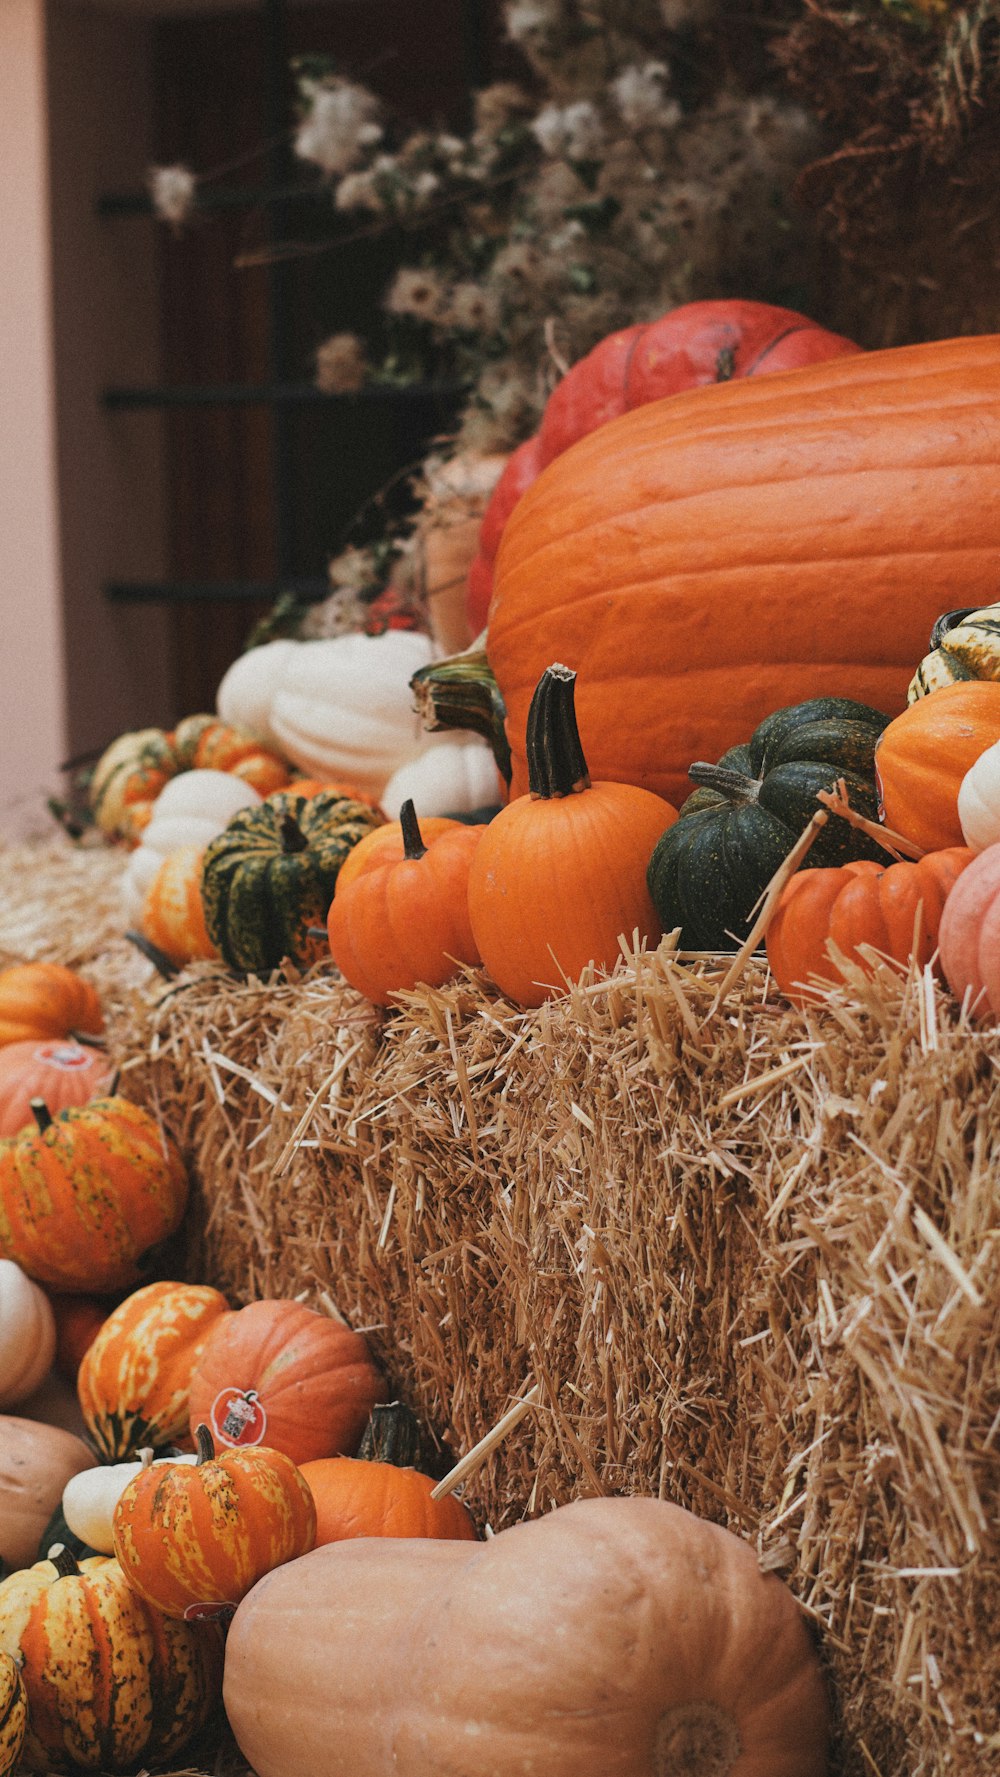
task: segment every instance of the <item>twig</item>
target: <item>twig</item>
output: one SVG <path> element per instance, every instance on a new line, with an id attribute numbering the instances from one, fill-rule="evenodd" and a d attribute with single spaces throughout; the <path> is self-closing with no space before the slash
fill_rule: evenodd
<path id="1" fill-rule="evenodd" d="M 832 813 L 845 820 L 852 826 L 865 833 L 892 854 L 912 859 L 919 859 L 925 855 L 924 850 L 894 830 L 890 829 L 859 814 L 850 807 L 845 780 L 840 778 L 832 791 L 824 790 L 817 792 L 817 799 Z"/>
<path id="2" fill-rule="evenodd" d="M 540 1384 L 536 1382 L 502 1417 L 494 1426 L 453 1468 L 432 1490 L 430 1497 L 435 1500 L 455 1491 L 481 1464 L 492 1451 L 520 1421 L 537 1400 L 540 1390 Z"/>
<path id="3" fill-rule="evenodd" d="M 829 819 L 826 809 L 819 809 L 810 821 L 767 885 L 760 913 L 717 990 L 704 1022 L 710 1021 L 731 988 L 740 977 L 768 926 L 781 893 Z"/>

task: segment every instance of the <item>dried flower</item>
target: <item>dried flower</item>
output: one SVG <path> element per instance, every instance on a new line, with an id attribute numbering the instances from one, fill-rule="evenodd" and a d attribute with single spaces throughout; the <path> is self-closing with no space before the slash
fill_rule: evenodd
<path id="1" fill-rule="evenodd" d="M 367 89 L 342 80 L 301 80 L 299 90 L 309 107 L 299 126 L 294 143 L 294 151 L 300 158 L 316 162 L 328 175 L 344 174 L 358 161 L 364 150 L 381 139 L 383 132 L 377 122 L 378 102 Z"/>
<path id="2" fill-rule="evenodd" d="M 445 291 L 441 278 L 434 271 L 404 267 L 398 271 L 384 300 L 384 306 L 389 313 L 397 315 L 409 315 L 427 323 L 439 317 L 444 307 Z"/>
<path id="3" fill-rule="evenodd" d="M 515 42 L 522 43 L 547 34 L 558 25 L 560 11 L 559 0 L 514 0 L 506 8 L 504 21 L 508 37 Z"/>
<path id="4" fill-rule="evenodd" d="M 169 166 L 154 166 L 149 169 L 147 183 L 154 211 L 157 217 L 178 227 L 186 221 L 194 207 L 196 194 L 196 177 L 186 166 L 178 164 Z"/>
<path id="5" fill-rule="evenodd" d="M 634 64 L 627 66 L 611 83 L 610 90 L 617 109 L 623 121 L 629 128 L 639 130 L 652 127 L 671 128 L 678 123 L 682 114 L 679 103 L 665 94 L 664 87 L 669 77 L 669 68 L 664 62 L 650 61 L 641 66 Z"/>
<path id="6" fill-rule="evenodd" d="M 511 82 L 498 82 L 480 90 L 474 97 L 475 134 L 480 137 L 492 138 L 520 119 L 528 117 L 534 108 L 532 100 L 523 88 Z"/>
<path id="7" fill-rule="evenodd" d="M 470 281 L 457 284 L 451 290 L 446 309 L 442 317 L 443 323 L 461 331 L 476 333 L 486 333 L 496 331 L 500 323 L 500 306 L 495 294 L 476 283 Z"/>
<path id="8" fill-rule="evenodd" d="M 563 107 L 552 105 L 545 107 L 532 121 L 531 130 L 545 153 L 551 156 L 580 161 L 599 158 L 603 146 L 604 136 L 600 116 L 595 105 L 588 100 L 582 100 Z"/>
<path id="9" fill-rule="evenodd" d="M 326 394 L 339 394 L 356 392 L 364 386 L 367 374 L 367 366 L 364 342 L 357 334 L 341 332 L 330 336 L 316 351 L 316 386 Z"/>
<path id="10" fill-rule="evenodd" d="M 341 211 L 366 210 L 377 214 L 385 209 L 385 201 L 379 189 L 378 179 L 372 169 L 347 173 L 337 184 L 334 195 L 335 208 Z"/>

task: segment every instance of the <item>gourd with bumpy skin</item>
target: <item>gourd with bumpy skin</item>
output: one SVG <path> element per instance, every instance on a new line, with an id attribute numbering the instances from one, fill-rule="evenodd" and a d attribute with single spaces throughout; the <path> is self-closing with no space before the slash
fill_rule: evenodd
<path id="1" fill-rule="evenodd" d="M 287 958 L 304 967 L 324 954 L 325 944 L 315 933 L 324 927 L 342 863 L 363 836 L 383 823 L 384 816 L 372 807 L 325 793 L 308 798 L 284 793 L 265 799 L 260 808 L 239 813 L 222 834 L 206 848 L 202 873 L 202 898 L 208 935 L 231 969 L 266 974 Z"/>
<path id="2" fill-rule="evenodd" d="M 189 1447 L 189 1394 L 192 1372 L 216 1323 L 231 1311 L 224 1295 L 210 1286 L 159 1280 L 135 1291 L 109 1313 L 85 1352 L 77 1376 L 77 1393 L 88 1432 L 103 1459 L 113 1461 L 130 1457 L 147 1444 L 158 1450 L 177 1444 Z"/>
<path id="3" fill-rule="evenodd" d="M 1000 336 L 904 346 L 678 394 L 611 420 L 555 459 L 520 500 L 505 527 L 488 627 L 488 653 L 506 708 L 516 795 L 526 786 L 525 723 L 537 676 L 554 657 L 579 671 L 579 730 L 593 777 L 635 782 L 678 801 L 692 759 L 718 759 L 774 709 L 806 699 L 844 694 L 891 714 L 904 707 L 909 681 L 937 615 L 953 604 L 986 604 L 996 585 L 995 479 L 1000 449 Z"/>
<path id="4" fill-rule="evenodd" d="M 222 1639 L 215 1624 L 175 1622 L 150 1607 L 129 1585 L 117 1561 L 92 1556 L 79 1562 L 64 1551 L 0 1582 L 0 1648 L 23 1657 L 22 1675 L 28 1700 L 29 1724 L 21 1756 L 28 1771 L 65 1772 L 78 1768 L 119 1773 L 140 1763 L 162 1763 L 181 1750 L 206 1722 L 217 1701 L 222 1667 Z"/>
<path id="5" fill-rule="evenodd" d="M 728 1532 L 664 1501 L 645 1498 L 583 1499 L 501 1532 L 485 1543 L 368 1538 L 332 1543 L 267 1576 L 245 1599 L 229 1628 L 224 1683 L 224 1706 L 242 1752 L 260 1777 L 389 1777 L 496 1776 L 529 1772 L 552 1777 L 792 1777 L 827 1777 L 828 1709 L 824 1683 L 808 1627 L 795 1599 L 776 1574 L 761 1574 L 753 1548 Z"/>
<path id="6" fill-rule="evenodd" d="M 119 736 L 104 753 L 93 771 L 88 794 L 97 827 L 108 836 L 137 844 L 152 821 L 162 790 L 179 775 L 200 769 L 225 771 L 248 784 L 261 796 L 286 786 L 290 774 L 283 758 L 261 746 L 255 737 L 219 721 L 210 714 L 187 717 L 173 732 L 149 729 Z"/>
<path id="7" fill-rule="evenodd" d="M 979 679 L 951 683 L 912 703 L 885 728 L 877 743 L 875 759 L 881 818 L 892 828 L 925 852 L 964 844 L 964 836 L 957 803 L 965 776 L 983 753 L 1000 739 L 1000 682 Z"/>
<path id="8" fill-rule="evenodd" d="M 0 1650 L 0 1777 L 6 1777 L 18 1764 L 27 1728 L 27 1696 L 21 1675 L 19 1662 L 8 1652 Z"/>
<path id="9" fill-rule="evenodd" d="M 662 931 L 646 885 L 646 869 L 659 836 L 677 819 L 677 810 L 653 793 L 621 783 L 591 783 L 573 712 L 576 675 L 558 662 L 544 671 L 531 704 L 527 738 L 530 793 L 508 804 L 485 829 L 472 861 L 469 876 L 469 915 L 472 933 L 486 968 L 500 989 L 521 1006 L 537 1006 L 575 980 L 588 965 L 607 970 L 619 959 L 621 938 L 657 943 Z"/>
<path id="10" fill-rule="evenodd" d="M 294 1462 L 268 1446 L 224 1450 L 217 1457 L 208 1427 L 198 1427 L 198 1460 L 193 1466 L 167 1465 L 165 1469 L 147 1468 L 129 1482 L 113 1510 L 113 1536 L 116 1555 L 130 1584 L 140 1596 L 170 1618 L 228 1613 L 265 1573 L 311 1550 L 315 1540 L 316 1510 L 310 1490 Z"/>
<path id="11" fill-rule="evenodd" d="M 35 1101 L 36 1128 L 0 1141 L 0 1256 L 15 1259 L 35 1280 L 59 1290 L 88 1292 L 127 1289 L 139 1282 L 139 1259 L 179 1228 L 188 1199 L 189 1181 L 179 1150 L 152 1114 L 122 1097 L 112 1096 L 67 1109 L 51 1119 L 44 1105 Z"/>
<path id="12" fill-rule="evenodd" d="M 727 752 L 717 765 L 694 763 L 688 774 L 699 787 L 682 805 L 678 822 L 660 840 L 649 864 L 648 885 L 665 931 L 679 927 L 681 948 L 713 951 L 733 949 L 745 938 L 752 912 L 766 886 L 819 806 L 816 795 L 843 777 L 854 811 L 873 820 L 877 812 L 873 763 L 875 742 L 889 719 L 877 711 L 844 699 L 819 699 L 776 711 L 760 724 L 748 742 Z M 830 866 L 858 857 L 885 858 L 884 848 L 845 821 L 831 817 L 806 856 L 805 867 Z"/>
<path id="13" fill-rule="evenodd" d="M 837 980 L 844 976 L 839 964 L 828 952 L 828 944 L 852 963 L 870 972 L 870 960 L 859 953 L 862 945 L 905 965 L 912 961 L 922 970 L 936 953 L 942 911 L 948 895 L 973 855 L 966 847 L 925 854 L 918 862 L 903 861 L 881 865 L 872 860 L 857 860 L 836 868 L 798 872 L 785 886 L 767 930 L 766 946 L 769 965 L 779 990 L 794 1003 L 804 1003 L 817 996 L 810 979 Z"/>

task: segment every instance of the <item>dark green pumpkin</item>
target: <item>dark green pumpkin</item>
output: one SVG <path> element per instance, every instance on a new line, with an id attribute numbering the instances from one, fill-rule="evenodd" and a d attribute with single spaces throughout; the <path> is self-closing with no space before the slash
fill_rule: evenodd
<path id="1" fill-rule="evenodd" d="M 278 792 L 251 808 L 240 811 L 219 836 L 208 844 L 203 862 L 202 894 L 207 930 L 224 960 L 234 969 L 248 973 L 267 973 L 287 958 L 304 967 L 328 953 L 324 926 L 340 868 L 353 846 L 385 818 L 375 809 L 329 791 L 307 798 L 288 792 Z"/>
<path id="2" fill-rule="evenodd" d="M 664 833 L 651 858 L 647 883 L 665 932 L 680 927 L 682 948 L 714 951 L 736 949 L 746 937 L 754 910 L 767 885 L 818 808 L 817 793 L 843 777 L 852 809 L 871 820 L 878 819 L 873 760 L 875 743 L 890 717 L 847 699 L 820 698 L 778 710 L 764 720 L 747 743 L 729 750 L 717 766 L 695 763 L 688 773 L 699 787 L 683 802 L 677 822 Z M 858 857 L 887 858 L 885 850 L 847 822 L 831 816 L 807 855 L 804 867 L 834 866 Z"/>

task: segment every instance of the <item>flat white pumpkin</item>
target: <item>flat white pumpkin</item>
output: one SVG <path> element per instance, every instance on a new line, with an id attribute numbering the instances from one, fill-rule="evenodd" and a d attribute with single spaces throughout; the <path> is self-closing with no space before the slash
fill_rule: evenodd
<path id="1" fill-rule="evenodd" d="M 977 854 L 1000 840 L 1000 741 L 988 747 L 969 768 L 961 782 L 957 800 L 958 815 L 966 845 Z"/>
<path id="2" fill-rule="evenodd" d="M 0 1259 L 0 1410 L 23 1402 L 36 1390 L 50 1369 L 54 1358 L 56 1343 L 56 1324 L 51 1304 L 45 1292 L 12 1260 Z"/>
<path id="3" fill-rule="evenodd" d="M 418 817 L 468 813 L 488 805 L 495 805 L 499 798 L 497 770 L 492 750 L 484 740 L 448 735 L 428 737 L 428 743 L 418 756 L 399 768 L 390 779 L 380 797 L 382 807 L 390 820 L 397 820 L 402 803 L 412 799 Z"/>
<path id="4" fill-rule="evenodd" d="M 277 748 L 277 742 L 270 723 L 270 715 L 275 695 L 296 652 L 300 647 L 313 645 L 285 638 L 274 640 L 251 649 L 238 657 L 227 670 L 219 684 L 216 700 L 216 713 L 222 721 L 256 737 L 264 744 Z"/>
<path id="5" fill-rule="evenodd" d="M 152 1449 L 141 1450 L 139 1461 L 99 1466 L 74 1475 L 67 1481 L 62 1494 L 63 1515 L 71 1532 L 100 1554 L 113 1555 L 113 1518 L 115 1507 L 126 1487 L 154 1461 Z M 154 1464 L 197 1464 L 197 1452 L 174 1457 L 156 1458 Z"/>

